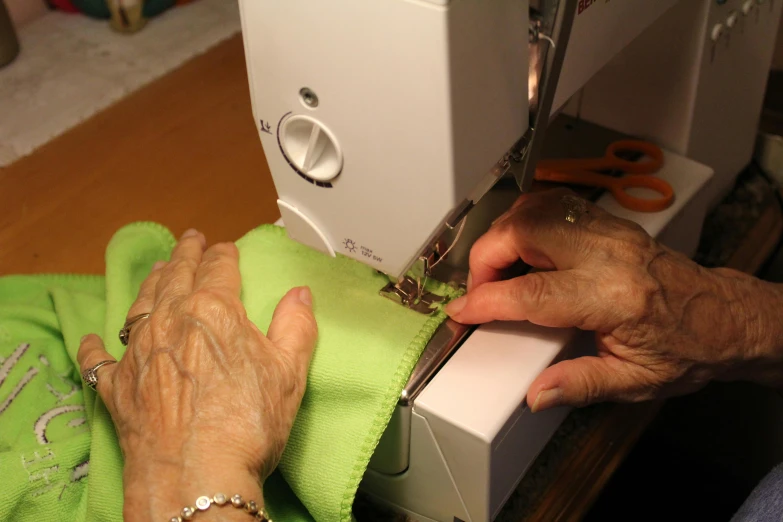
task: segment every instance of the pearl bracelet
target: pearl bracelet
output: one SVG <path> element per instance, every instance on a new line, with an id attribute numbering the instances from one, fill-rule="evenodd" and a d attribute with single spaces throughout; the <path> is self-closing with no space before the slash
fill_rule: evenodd
<path id="1" fill-rule="evenodd" d="M 214 504 L 221 507 L 227 505 L 240 509 L 244 508 L 247 513 L 253 516 L 254 520 L 261 522 L 274 522 L 268 518 L 265 510 L 258 507 L 256 502 L 251 500 L 246 502 L 239 494 L 234 495 L 229 499 L 224 493 L 217 493 L 212 497 L 202 496 L 197 499 L 194 506 L 187 506 L 182 509 L 179 516 L 173 517 L 168 522 L 179 522 L 192 520 L 198 511 L 206 511 Z"/>

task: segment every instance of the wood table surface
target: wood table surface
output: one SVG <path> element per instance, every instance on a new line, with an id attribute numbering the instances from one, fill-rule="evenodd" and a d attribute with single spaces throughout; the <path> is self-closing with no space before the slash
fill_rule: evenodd
<path id="1" fill-rule="evenodd" d="M 191 226 L 204 232 L 209 241 L 235 240 L 259 224 L 273 222 L 279 217 L 276 194 L 253 121 L 241 38 L 237 35 L 112 106 L 0 172 L 0 274 L 54 272 L 79 273 L 104 273 L 104 250 L 113 233 L 127 223 L 142 220 L 158 221 L 178 235 Z"/>
<path id="2" fill-rule="evenodd" d="M 257 225 L 274 222 L 279 216 L 275 191 L 252 118 L 241 37 L 237 35 L 107 109 L 0 172 L 0 275 L 19 273 L 104 273 L 104 250 L 113 233 L 127 223 L 143 220 L 160 222 L 178 235 L 191 226 L 203 231 L 210 242 L 235 240 Z M 532 513 L 528 510 L 526 520 L 579 520 L 660 407 L 659 402 L 645 405 L 614 407 L 606 405 L 582 446 L 567 451 Z M 780 233 L 780 208 L 766 225 Z M 746 260 L 736 268 L 752 271 L 755 263 Z"/>

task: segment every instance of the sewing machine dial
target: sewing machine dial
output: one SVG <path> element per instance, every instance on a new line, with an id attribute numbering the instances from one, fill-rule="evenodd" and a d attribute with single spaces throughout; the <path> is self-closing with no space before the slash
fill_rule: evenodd
<path id="1" fill-rule="evenodd" d="M 326 187 L 332 187 L 330 181 L 337 177 L 341 172 L 343 164 L 343 155 L 338 143 L 332 132 L 316 119 L 305 115 L 295 115 L 288 117 L 284 117 L 279 126 L 278 139 L 281 150 L 290 165 L 305 179 L 319 186 Z"/>

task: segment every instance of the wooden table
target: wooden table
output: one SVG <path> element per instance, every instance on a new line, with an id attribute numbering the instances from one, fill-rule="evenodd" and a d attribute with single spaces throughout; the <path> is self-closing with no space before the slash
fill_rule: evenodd
<path id="1" fill-rule="evenodd" d="M 132 95 L 0 172 L 0 274 L 54 272 L 79 273 L 104 273 L 103 252 L 112 234 L 124 224 L 139 220 L 157 221 L 178 234 L 193 226 L 204 232 L 210 241 L 235 240 L 258 224 L 274 222 L 278 217 L 276 194 L 252 117 L 241 38 L 236 36 Z M 579 520 L 656 413 L 659 403 L 629 406 L 603 405 L 587 411 L 573 423 L 586 431 L 574 447 L 546 449 L 550 470 L 531 470 L 527 483 L 543 475 L 534 498 L 514 498 L 503 514 L 503 520 Z M 780 231 L 780 208 L 765 224 Z M 523 484 L 527 491 L 534 491 L 536 484 Z M 752 265 L 740 267 L 752 272 Z"/>
<path id="2" fill-rule="evenodd" d="M 276 194 L 253 121 L 241 38 L 236 36 L 118 103 L 0 172 L 0 274 L 45 272 L 104 273 L 103 252 L 112 234 L 121 226 L 139 219 L 162 223 L 177 234 L 192 226 L 204 232 L 210 241 L 235 240 L 258 224 L 274 222 L 278 217 Z"/>

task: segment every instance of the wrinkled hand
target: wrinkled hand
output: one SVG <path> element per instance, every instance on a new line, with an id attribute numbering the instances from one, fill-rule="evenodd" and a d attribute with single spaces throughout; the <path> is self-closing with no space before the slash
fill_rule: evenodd
<path id="1" fill-rule="evenodd" d="M 189 230 L 176 246 L 168 263 L 158 263 L 144 283 L 127 317 L 150 312 L 149 318 L 140 320 L 132 327 L 127 351 L 118 363 L 99 368 L 97 390 L 112 417 L 125 459 L 126 513 L 130 488 L 153 489 L 141 483 L 156 484 L 163 490 L 159 504 L 184 506 L 181 502 L 194 502 L 196 496 L 220 491 L 232 495 L 232 485 L 258 498 L 253 488 L 274 469 L 282 453 L 305 389 L 307 371 L 318 331 L 311 309 L 311 294 L 307 288 L 294 289 L 279 302 L 267 337 L 248 319 L 239 295 L 241 286 L 237 248 L 232 244 L 217 244 L 206 250 L 205 236 Z M 112 357 L 106 353 L 100 338 L 94 335 L 84 338 L 78 355 L 82 371 Z M 173 483 L 161 485 L 159 481 L 168 476 Z"/>
<path id="2" fill-rule="evenodd" d="M 709 270 L 657 243 L 638 225 L 615 217 L 593 205 L 575 225 L 567 221 L 560 199 L 569 192 L 562 189 L 523 195 L 472 248 L 470 259 L 470 279 L 468 295 L 454 302 L 445 310 L 457 321 L 474 325 L 495 320 L 523 320 L 549 327 L 573 327 L 596 332 L 598 356 L 561 362 L 545 370 L 529 388 L 528 403 L 536 411 L 559 405 L 581 406 L 601 401 L 638 401 L 692 392 L 713 379 L 747 378 L 779 386 L 783 381 L 783 334 L 783 293 L 780 288 L 728 269 Z M 503 280 L 505 270 L 520 260 L 540 270 L 511 280 Z"/>

